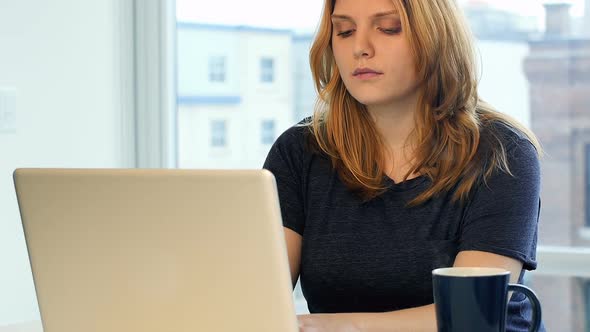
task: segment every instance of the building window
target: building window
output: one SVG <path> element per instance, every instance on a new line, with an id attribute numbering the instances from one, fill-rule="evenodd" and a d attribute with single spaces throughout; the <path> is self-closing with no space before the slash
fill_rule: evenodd
<path id="1" fill-rule="evenodd" d="M 214 56 L 209 58 L 209 82 L 225 82 L 226 76 L 226 58 L 223 56 Z"/>
<path id="2" fill-rule="evenodd" d="M 590 144 L 586 144 L 585 149 L 585 164 L 584 162 L 585 170 L 585 218 L 586 224 L 585 222 L 586 227 L 590 227 Z"/>
<path id="3" fill-rule="evenodd" d="M 211 147 L 225 147 L 227 143 L 227 126 L 225 120 L 215 120 L 211 122 Z"/>
<path id="4" fill-rule="evenodd" d="M 265 57 L 261 59 L 261 82 L 266 83 L 270 83 L 274 82 L 274 59 Z"/>
<path id="5" fill-rule="evenodd" d="M 268 145 L 273 143 L 275 139 L 275 121 L 273 120 L 264 120 L 263 122 L 262 120 L 261 136 L 261 140 L 262 144 Z"/>

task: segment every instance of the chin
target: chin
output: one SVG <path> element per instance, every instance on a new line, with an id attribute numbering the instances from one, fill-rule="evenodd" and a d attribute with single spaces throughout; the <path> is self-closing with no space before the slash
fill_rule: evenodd
<path id="1" fill-rule="evenodd" d="M 408 91 L 387 91 L 390 92 L 386 94 L 380 93 L 374 93 L 383 91 L 375 88 L 371 88 L 370 91 L 349 91 L 352 97 L 360 103 L 367 107 L 376 107 L 390 105 L 394 105 L 400 102 L 406 101 L 410 98 L 415 98 L 416 94 L 414 93 L 418 90 L 412 89 L 408 89 Z"/>
<path id="2" fill-rule="evenodd" d="M 368 107 L 388 104 L 392 103 L 390 98 L 380 98 L 376 96 L 362 96 L 351 94 L 355 100 L 356 100 L 360 103 Z"/>

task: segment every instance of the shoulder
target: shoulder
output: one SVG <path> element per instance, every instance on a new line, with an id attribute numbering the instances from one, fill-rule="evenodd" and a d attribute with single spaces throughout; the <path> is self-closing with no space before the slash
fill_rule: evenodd
<path id="1" fill-rule="evenodd" d="M 539 156 L 539 152 L 527 134 L 522 130 L 516 126 L 500 121 L 494 121 L 482 126 L 480 143 L 481 147 L 480 152 L 487 157 L 493 157 L 493 151 L 500 151 L 504 153 L 509 167 L 511 168 L 516 164 L 523 164 L 533 166 L 538 163 Z"/>
<path id="2" fill-rule="evenodd" d="M 539 152 L 536 146 L 525 132 L 517 127 L 500 121 L 496 121 L 487 125 L 482 128 L 481 137 L 481 146 L 479 150 L 479 157 L 483 162 L 484 169 L 488 169 L 489 163 L 493 163 L 493 169 L 481 180 L 480 185 L 488 189 L 493 188 L 495 192 L 502 193 L 513 191 L 519 192 L 523 189 L 533 191 L 538 191 L 540 184 L 540 169 Z"/>
<path id="3" fill-rule="evenodd" d="M 276 140 L 275 144 L 282 145 L 290 145 L 288 146 L 303 144 L 308 137 L 311 132 L 309 118 L 305 118 L 296 124 L 292 126 L 283 132 Z"/>
<path id="4" fill-rule="evenodd" d="M 275 169 L 283 167 L 287 165 L 294 167 L 302 164 L 308 154 L 307 142 L 311 134 L 311 131 L 306 118 L 286 130 L 280 135 L 273 144 L 267 156 L 264 168 Z"/>
<path id="5" fill-rule="evenodd" d="M 504 122 L 496 120 L 482 125 L 481 132 L 482 139 L 488 140 L 495 139 L 499 143 L 506 147 L 510 147 L 510 146 L 528 141 L 530 142 L 526 134 L 521 130 L 515 126 Z"/>
<path id="6" fill-rule="evenodd" d="M 302 155 L 306 154 L 308 143 L 312 135 L 309 118 L 306 118 L 284 131 L 276 140 L 271 148 L 271 153 L 273 150 L 285 153 Z"/>

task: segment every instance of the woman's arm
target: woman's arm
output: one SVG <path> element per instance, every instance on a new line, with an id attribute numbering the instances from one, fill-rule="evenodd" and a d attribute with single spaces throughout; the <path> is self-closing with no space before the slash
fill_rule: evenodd
<path id="1" fill-rule="evenodd" d="M 302 240 L 302 236 L 292 230 L 288 228 L 284 227 L 285 237 L 290 269 L 292 281 L 293 289 L 297 282 L 299 275 L 300 271 L 301 251 Z"/>
<path id="2" fill-rule="evenodd" d="M 332 314 L 299 315 L 300 332 L 403 332 L 408 331 L 417 332 L 421 331 L 428 332 L 437 330 L 435 310 L 434 304 L 384 313 L 354 313 Z M 519 261 L 508 257 L 481 251 L 462 251 L 457 255 L 453 267 L 496 267 L 505 269 L 511 272 L 510 282 L 517 283 L 523 264 Z"/>
<path id="3" fill-rule="evenodd" d="M 424 306 L 385 313 L 351 313 L 298 315 L 300 332 L 401 332 L 406 331 L 419 332 L 423 331 L 432 332 L 437 330 L 434 307 L 434 304 Z"/>

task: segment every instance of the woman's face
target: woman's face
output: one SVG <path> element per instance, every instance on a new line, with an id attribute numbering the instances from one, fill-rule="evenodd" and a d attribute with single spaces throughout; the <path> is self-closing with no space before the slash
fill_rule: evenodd
<path id="1" fill-rule="evenodd" d="M 361 103 L 369 107 L 374 106 L 394 106 L 416 96 L 417 82 L 415 64 L 406 36 L 402 28 L 400 16 L 391 0 L 337 0 L 332 16 L 332 47 L 336 63 L 343 81 L 350 94 Z"/>

